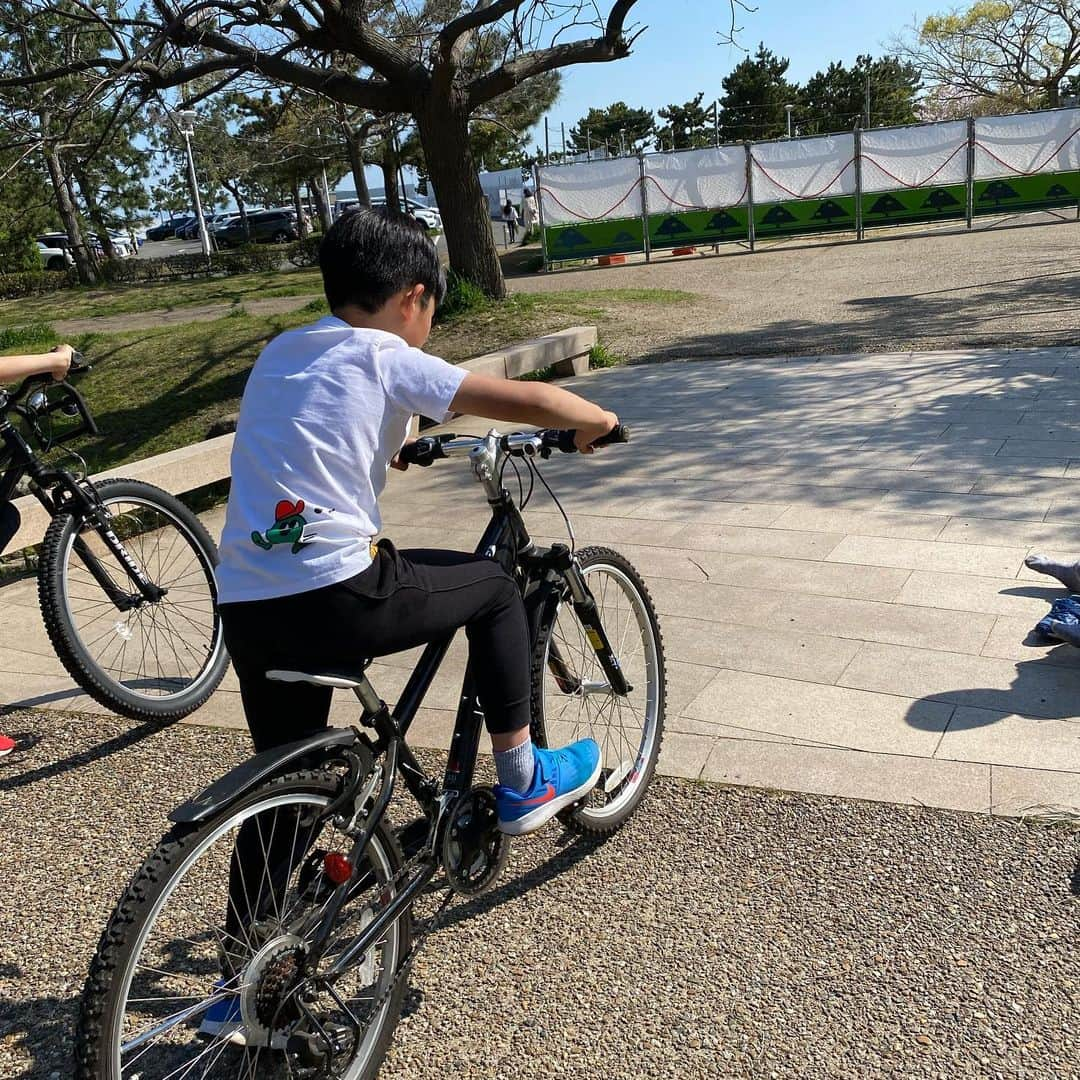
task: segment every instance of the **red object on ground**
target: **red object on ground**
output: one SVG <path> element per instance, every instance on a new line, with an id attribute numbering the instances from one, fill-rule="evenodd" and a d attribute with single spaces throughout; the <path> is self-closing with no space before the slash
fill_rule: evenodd
<path id="1" fill-rule="evenodd" d="M 680 248 L 675 248 L 672 253 L 675 256 L 680 256 L 694 254 L 696 253 L 696 248 L 692 247 L 682 247 Z"/>
<path id="2" fill-rule="evenodd" d="M 624 254 L 599 256 L 597 260 L 599 266 L 608 266 L 625 264 L 627 260 Z"/>
<path id="3" fill-rule="evenodd" d="M 14 740 L 7 736 L 0 733 L 0 758 L 8 754 L 14 749 L 15 745 Z"/>

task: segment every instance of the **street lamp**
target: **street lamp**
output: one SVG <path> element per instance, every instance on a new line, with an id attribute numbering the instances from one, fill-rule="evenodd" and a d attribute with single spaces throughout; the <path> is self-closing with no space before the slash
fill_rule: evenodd
<path id="1" fill-rule="evenodd" d="M 178 128 L 184 139 L 189 173 L 189 182 L 191 187 L 202 249 L 205 257 L 209 259 L 211 252 L 211 244 L 203 213 L 191 142 L 191 137 L 194 133 L 194 125 L 197 113 L 191 109 L 182 109 L 175 112 Z"/>
<path id="2" fill-rule="evenodd" d="M 786 112 L 787 134 L 788 139 L 792 139 L 792 113 L 795 107 L 793 104 L 786 104 L 784 108 Z"/>

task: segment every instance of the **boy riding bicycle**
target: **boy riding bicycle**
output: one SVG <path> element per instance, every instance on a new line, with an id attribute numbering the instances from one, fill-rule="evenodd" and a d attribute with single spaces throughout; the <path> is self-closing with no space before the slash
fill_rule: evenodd
<path id="1" fill-rule="evenodd" d="M 319 251 L 330 316 L 276 338 L 260 355 L 245 389 L 232 457 L 232 485 L 218 571 L 220 608 L 228 648 L 239 679 L 245 713 L 257 751 L 303 738 L 327 726 L 332 690 L 303 683 L 270 683 L 264 673 L 273 668 L 350 669 L 361 659 L 410 649 L 465 627 L 479 697 L 494 750 L 499 828 L 514 835 L 531 832 L 592 789 L 600 773 L 600 748 L 589 738 L 554 751 L 537 749 L 530 740 L 529 639 L 523 603 L 514 583 L 496 563 L 473 554 L 432 550 L 398 551 L 387 540 L 372 544 L 381 527 L 377 501 L 415 414 L 443 420 L 456 412 L 539 426 L 575 428 L 582 453 L 618 423 L 616 416 L 567 391 L 542 383 L 518 383 L 467 372 L 421 351 L 446 284 L 434 245 L 409 221 L 365 212 L 344 216 L 329 230 Z"/>
<path id="2" fill-rule="evenodd" d="M 73 354 L 72 346 L 66 345 L 57 345 L 50 353 L 9 356 L 0 357 L 0 384 L 14 383 L 33 375 L 51 373 L 54 380 L 61 381 L 66 377 Z M 20 514 L 11 502 L 0 502 L 0 555 L 20 529 Z M 6 756 L 14 749 L 15 743 L 10 737 L 0 733 L 0 757 Z"/>

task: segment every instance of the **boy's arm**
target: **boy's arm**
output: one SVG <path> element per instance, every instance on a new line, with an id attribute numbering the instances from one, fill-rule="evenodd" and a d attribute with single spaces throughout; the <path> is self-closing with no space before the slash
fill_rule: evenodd
<path id="1" fill-rule="evenodd" d="M 29 376 L 37 374 L 51 373 L 55 380 L 60 381 L 66 376 L 71 363 L 73 350 L 69 345 L 61 345 L 49 353 L 8 356 L 0 357 L 0 383 L 10 383 L 20 381 Z"/>
<path id="2" fill-rule="evenodd" d="M 495 420 L 530 424 L 539 426 L 577 429 L 576 445 L 580 452 L 591 452 L 591 443 L 611 431 L 619 423 L 616 415 L 564 389 L 540 382 L 518 382 L 470 372 L 462 382 L 451 404 L 452 411 Z"/>

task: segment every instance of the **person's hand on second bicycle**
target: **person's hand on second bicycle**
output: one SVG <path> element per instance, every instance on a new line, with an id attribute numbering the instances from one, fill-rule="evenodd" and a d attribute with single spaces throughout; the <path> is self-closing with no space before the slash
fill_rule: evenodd
<path id="1" fill-rule="evenodd" d="M 52 359 L 51 370 L 54 381 L 62 381 L 66 378 L 73 360 L 75 350 L 71 345 L 64 343 L 54 347 L 48 355 Z"/>
<path id="2" fill-rule="evenodd" d="M 610 433 L 619 423 L 618 416 L 613 412 L 602 410 L 603 418 L 596 423 L 580 426 L 576 429 L 575 444 L 580 453 L 592 453 L 596 450 L 591 443 Z"/>
<path id="3" fill-rule="evenodd" d="M 61 344 L 48 353 L 16 355 L 0 357 L 0 384 L 15 383 L 30 376 L 49 373 L 55 381 L 61 381 L 66 377 L 72 361 L 74 350 L 70 345 Z"/>

